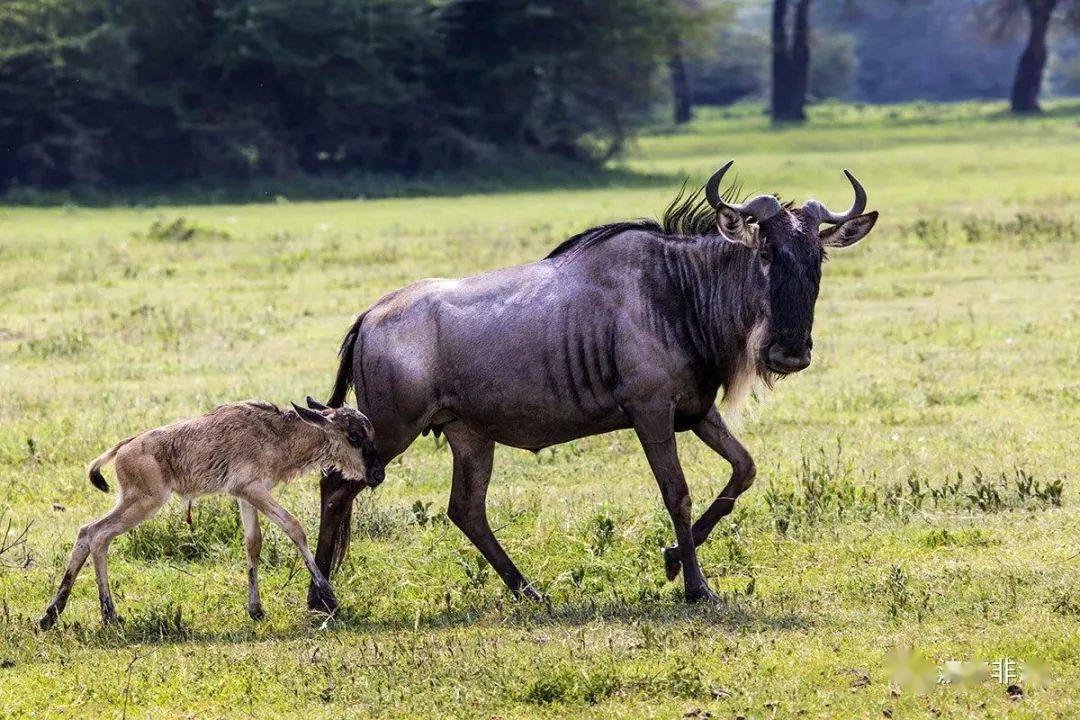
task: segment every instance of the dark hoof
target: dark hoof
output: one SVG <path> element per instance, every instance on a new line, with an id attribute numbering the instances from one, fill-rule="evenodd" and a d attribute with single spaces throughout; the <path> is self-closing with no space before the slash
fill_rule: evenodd
<path id="1" fill-rule="evenodd" d="M 541 593 L 530 584 L 527 583 L 518 590 L 515 594 L 518 599 L 522 599 L 544 603 L 549 603 L 550 601 L 548 597 Z"/>
<path id="2" fill-rule="evenodd" d="M 703 584 L 695 588 L 687 588 L 685 592 L 686 602 L 690 604 L 705 603 L 715 603 L 721 600 L 720 596 L 713 591 L 707 584 Z"/>
<path id="3" fill-rule="evenodd" d="M 678 555 L 678 550 L 677 546 L 665 547 L 662 552 L 664 560 L 665 572 L 668 581 L 673 581 L 677 578 L 681 571 L 681 561 Z"/>
<path id="4" fill-rule="evenodd" d="M 328 585 L 324 588 L 315 587 L 313 592 L 309 592 L 309 609 L 320 612 L 332 615 L 336 613 L 340 606 L 331 588 Z"/>
<path id="5" fill-rule="evenodd" d="M 59 612 L 52 608 L 49 608 L 41 618 L 39 619 L 38 624 L 41 630 L 48 630 L 54 626 L 59 616 Z"/>
<path id="6" fill-rule="evenodd" d="M 257 621 L 261 621 L 265 619 L 265 613 L 261 604 L 255 604 L 253 605 L 248 605 L 247 611 L 252 620 Z"/>

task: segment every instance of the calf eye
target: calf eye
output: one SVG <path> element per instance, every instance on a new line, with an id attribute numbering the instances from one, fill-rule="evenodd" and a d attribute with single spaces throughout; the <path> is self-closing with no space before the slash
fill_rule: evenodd
<path id="1" fill-rule="evenodd" d="M 760 257 L 762 261 L 767 263 L 772 261 L 772 252 L 768 245 L 762 245 L 759 251 Z"/>
<path id="2" fill-rule="evenodd" d="M 357 448 L 361 447 L 361 438 L 357 435 L 353 433 L 347 433 L 347 440 L 350 445 Z"/>

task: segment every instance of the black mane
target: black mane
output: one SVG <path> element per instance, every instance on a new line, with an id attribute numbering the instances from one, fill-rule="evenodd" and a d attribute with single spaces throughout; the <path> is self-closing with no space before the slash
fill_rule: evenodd
<path id="1" fill-rule="evenodd" d="M 560 257 L 573 251 L 578 252 L 588 249 L 626 231 L 635 230 L 641 230 L 658 234 L 662 234 L 664 231 L 660 224 L 652 220 L 640 220 L 617 222 L 594 227 L 572 236 L 564 241 L 548 254 L 545 259 Z"/>
<path id="2" fill-rule="evenodd" d="M 583 251 L 604 242 L 625 231 L 638 230 L 649 232 L 670 239 L 691 239 L 716 234 L 716 212 L 705 199 L 703 187 L 688 193 L 685 181 L 682 187 L 663 213 L 659 222 L 647 219 L 611 223 L 588 229 L 565 240 L 547 255 L 545 260 L 565 255 L 572 251 Z M 724 199 L 729 201 L 741 192 L 738 185 L 731 185 L 723 193 Z"/>

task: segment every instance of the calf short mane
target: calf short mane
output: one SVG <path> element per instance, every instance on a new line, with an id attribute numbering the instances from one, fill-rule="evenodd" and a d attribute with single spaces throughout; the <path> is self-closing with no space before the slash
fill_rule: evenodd
<path id="1" fill-rule="evenodd" d="M 692 241 L 701 237 L 717 235 L 716 212 L 705 199 L 703 187 L 687 193 L 687 186 L 685 182 L 663 213 L 659 222 L 647 219 L 609 223 L 588 229 L 565 240 L 547 255 L 546 260 L 590 249 L 626 231 L 644 231 L 664 240 Z M 733 184 L 723 192 L 723 198 L 728 201 L 741 194 L 741 185 Z"/>

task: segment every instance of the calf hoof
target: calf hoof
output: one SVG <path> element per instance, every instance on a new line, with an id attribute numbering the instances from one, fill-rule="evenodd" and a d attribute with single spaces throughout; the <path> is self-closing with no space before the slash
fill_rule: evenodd
<path id="1" fill-rule="evenodd" d="M 122 624 L 123 620 L 116 612 L 115 607 L 111 599 L 107 599 L 101 601 L 101 610 L 103 623 L 107 626 Z"/>
<path id="2" fill-rule="evenodd" d="M 699 586 L 685 589 L 685 596 L 686 602 L 690 604 L 719 602 L 721 598 L 707 584 L 703 583 Z"/>
<path id="3" fill-rule="evenodd" d="M 681 571 L 681 561 L 678 555 L 678 550 L 677 546 L 663 548 L 662 552 L 664 560 L 665 572 L 668 581 L 673 581 L 677 578 Z"/>
<path id="4" fill-rule="evenodd" d="M 265 617 L 265 613 L 261 603 L 256 603 L 247 605 L 247 611 L 251 619 L 255 621 L 262 621 Z"/>

